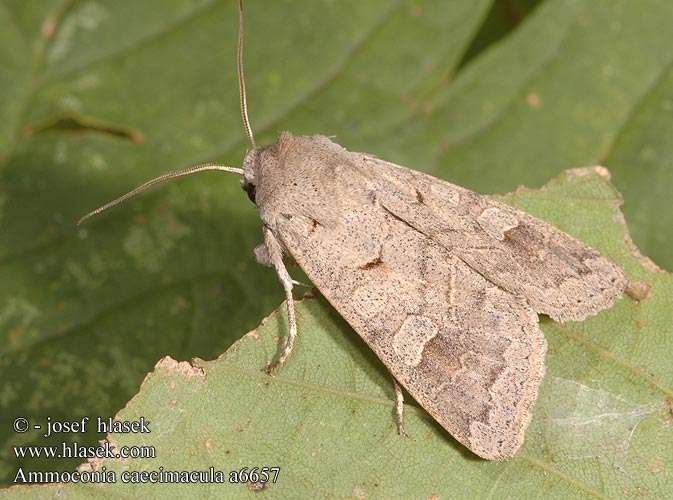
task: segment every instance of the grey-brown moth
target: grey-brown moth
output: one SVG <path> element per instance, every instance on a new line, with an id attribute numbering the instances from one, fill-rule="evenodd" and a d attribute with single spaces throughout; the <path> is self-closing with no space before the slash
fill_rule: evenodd
<path id="1" fill-rule="evenodd" d="M 289 260 L 296 262 L 325 297 L 380 358 L 393 376 L 442 427 L 481 458 L 500 460 L 512 456 L 521 445 L 545 369 L 546 342 L 538 326 L 538 313 L 547 314 L 556 321 L 580 320 L 609 307 L 628 282 L 621 268 L 571 236 L 525 213 L 445 181 L 368 155 L 349 151 L 322 135 L 296 137 L 283 131 L 274 145 L 257 147 L 248 120 L 242 62 L 242 6 L 239 0 L 239 35 L 238 66 L 243 122 L 252 146 L 240 168 L 215 165 L 202 165 L 159 177 L 85 216 L 83 220 L 161 181 L 205 170 L 222 170 L 242 174 L 242 187 L 257 207 L 263 223 L 264 243 L 254 250 L 259 262 L 274 267 L 286 292 L 289 333 L 279 359 L 268 367 L 269 373 L 280 367 L 291 353 L 297 331 L 292 294 L 293 281 L 284 264 Z M 398 397 L 398 426 L 402 432 L 402 392 L 395 383 Z"/>

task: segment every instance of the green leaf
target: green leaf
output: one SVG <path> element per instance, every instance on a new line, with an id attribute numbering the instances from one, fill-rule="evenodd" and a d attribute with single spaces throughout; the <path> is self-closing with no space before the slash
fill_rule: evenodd
<path id="1" fill-rule="evenodd" d="M 37 430 L 18 435 L 10 429 L 15 417 L 26 417 L 32 422 L 112 416 L 137 390 L 142 378 L 161 357 L 213 359 L 281 302 L 283 294 L 272 270 L 255 264 L 251 249 L 261 242 L 260 221 L 232 175 L 202 174 L 146 194 L 76 229 L 73 224 L 81 215 L 157 175 L 209 160 L 238 166 L 247 146 L 240 122 L 235 64 L 236 3 L 211 0 L 86 1 L 82 0 L 6 0 L 0 3 L 0 336 L 0 484 L 10 484 L 18 468 L 70 471 L 80 460 L 18 460 L 11 447 L 23 444 L 59 444 L 64 440 L 94 445 L 101 435 L 57 435 L 45 440 Z M 626 212 L 638 243 L 662 265 L 673 268 L 668 196 L 671 185 L 667 140 L 671 124 L 668 102 L 671 48 L 666 35 L 673 11 L 665 0 L 545 2 L 507 38 L 491 31 L 485 18 L 503 5 L 486 1 L 356 1 L 324 2 L 298 1 L 246 2 L 246 71 L 251 119 L 259 144 L 272 142 L 280 130 L 331 135 L 348 149 L 367 151 L 406 166 L 427 170 L 482 192 L 504 192 L 519 184 L 538 185 L 568 167 L 603 162 L 613 170 L 615 183 L 627 194 Z"/>
<path id="2" fill-rule="evenodd" d="M 225 480 L 244 467 L 280 467 L 278 481 L 264 487 L 273 498 L 430 498 L 532 498 L 544 491 L 544 498 L 623 498 L 625 493 L 642 498 L 669 498 L 673 492 L 673 438 L 670 428 L 673 371 L 668 350 L 673 340 L 673 312 L 670 307 L 673 279 L 633 252 L 618 207 L 622 200 L 607 179 L 605 168 L 568 171 L 538 191 L 522 190 L 503 200 L 544 218 L 585 241 L 625 267 L 631 279 L 651 285 L 650 295 L 639 303 L 625 295 L 613 307 L 585 321 L 558 324 L 546 319 L 541 324 L 549 343 L 546 374 L 523 447 L 514 458 L 502 463 L 479 460 L 455 441 L 412 401 L 407 401 L 405 417 L 407 437 L 397 435 L 392 381 L 380 362 L 323 298 L 306 298 L 296 306 L 300 333 L 293 355 L 273 378 L 262 371 L 277 355 L 287 331 L 285 313 L 275 313 L 215 361 L 177 362 L 168 357 L 160 361 L 131 402 L 117 416 L 122 421 L 150 420 L 151 434 L 123 434 L 110 437 L 115 446 L 154 446 L 157 458 L 99 461 L 96 466 L 117 475 L 117 483 L 97 485 L 94 491 L 101 497 L 145 497 L 149 486 L 124 484 L 121 478 L 163 467 L 165 471 L 223 471 Z M 151 484 L 152 495 L 161 498 L 212 496 L 241 497 L 249 488 L 248 484 Z M 88 498 L 93 492 L 87 485 L 52 486 L 32 492 L 32 498 L 49 498 L 58 491 L 70 498 Z M 22 489 L 14 489 L 5 498 L 20 498 Z"/>

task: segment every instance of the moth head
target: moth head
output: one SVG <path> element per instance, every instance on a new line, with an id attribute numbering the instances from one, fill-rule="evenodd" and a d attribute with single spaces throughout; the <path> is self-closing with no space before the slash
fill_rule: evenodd
<path id="1" fill-rule="evenodd" d="M 281 132 L 276 143 L 273 143 L 263 147 L 254 146 L 248 152 L 243 160 L 241 186 L 252 202 L 259 207 L 260 196 L 260 192 L 268 192 L 274 188 L 269 185 L 268 180 L 278 176 L 282 157 L 297 143 L 297 139 L 290 132 Z"/>

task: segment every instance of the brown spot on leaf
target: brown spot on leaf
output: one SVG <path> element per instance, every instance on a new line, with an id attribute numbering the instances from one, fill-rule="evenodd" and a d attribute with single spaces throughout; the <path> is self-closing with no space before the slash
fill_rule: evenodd
<path id="1" fill-rule="evenodd" d="M 629 282 L 625 289 L 625 293 L 631 298 L 638 303 L 648 300 L 650 296 L 652 287 L 651 283 L 644 281 L 636 281 L 634 282 Z"/>
<path id="2" fill-rule="evenodd" d="M 238 432 L 243 432 L 249 428 L 252 422 L 251 420 L 247 420 L 245 423 L 237 427 L 236 430 Z"/>
<path id="3" fill-rule="evenodd" d="M 366 497 L 366 483 L 362 482 L 362 483 L 357 484 L 353 487 L 352 492 L 352 496 L 357 499 L 360 500 L 364 500 Z"/>
<path id="4" fill-rule="evenodd" d="M 539 108 L 541 104 L 541 100 L 538 94 L 530 92 L 526 97 L 527 102 L 531 107 L 535 108 Z"/>
<path id="5" fill-rule="evenodd" d="M 268 488 L 270 483 L 266 482 L 250 482 L 248 483 L 247 484 L 247 488 L 252 492 L 260 492 Z"/>
<path id="6" fill-rule="evenodd" d="M 56 30 L 57 22 L 55 18 L 50 16 L 46 18 L 43 22 L 41 31 L 44 38 L 48 40 L 52 38 Z"/>

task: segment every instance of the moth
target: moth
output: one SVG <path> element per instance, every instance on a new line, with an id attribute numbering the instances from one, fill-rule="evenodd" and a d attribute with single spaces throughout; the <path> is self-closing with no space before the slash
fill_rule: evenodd
<path id="1" fill-rule="evenodd" d="M 161 176 L 81 218 L 80 222 L 160 182 L 205 170 L 222 170 L 242 175 L 241 186 L 258 209 L 263 223 L 264 244 L 254 249 L 258 262 L 274 267 L 285 291 L 289 331 L 280 357 L 266 370 L 270 373 L 279 368 L 291 354 L 297 333 L 292 290 L 294 283 L 284 264 L 292 260 L 378 356 L 395 379 L 399 429 L 403 433 L 401 385 L 452 436 L 480 457 L 499 461 L 512 456 L 521 445 L 545 369 L 546 342 L 538 326 L 538 314 L 545 314 L 557 321 L 581 320 L 610 306 L 628 282 L 621 268 L 589 247 L 556 228 L 521 211 L 445 181 L 365 154 L 349 151 L 322 135 L 296 137 L 284 131 L 271 146 L 257 147 L 248 118 L 242 58 L 243 10 L 239 0 L 238 74 L 243 125 L 252 146 L 240 168 L 207 164 Z"/>

